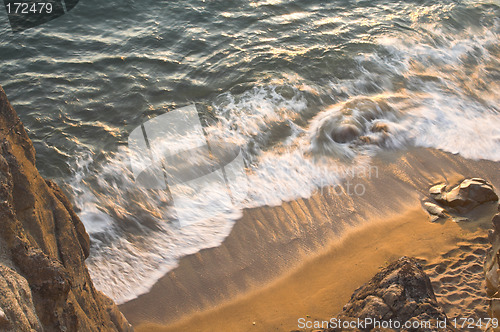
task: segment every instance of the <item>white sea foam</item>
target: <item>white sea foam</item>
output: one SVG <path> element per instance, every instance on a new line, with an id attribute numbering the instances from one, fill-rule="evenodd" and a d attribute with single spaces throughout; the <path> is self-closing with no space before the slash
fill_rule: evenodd
<path id="1" fill-rule="evenodd" d="M 275 85 L 259 86 L 240 95 L 228 93 L 219 96 L 212 104 L 218 122 L 204 128 L 209 140 L 229 142 L 241 147 L 247 162 L 248 195 L 236 206 L 221 206 L 218 190 L 193 195 L 184 213 L 197 221 L 181 228 L 173 221 L 168 195 L 162 191 L 141 189 L 135 185 L 129 166 L 128 152 L 125 147 L 112 154 L 93 171 L 87 165 L 92 162 L 92 155 L 80 162 L 72 185 L 80 215 L 93 240 L 92 256 L 88 260 L 89 269 L 97 287 L 119 303 L 129 300 L 147 291 L 166 272 L 174 268 L 181 257 L 209 247 L 218 246 L 228 234 L 244 208 L 278 204 L 300 197 L 309 197 L 317 188 L 338 183 L 344 176 L 338 167 L 346 157 L 356 165 L 369 163 L 369 157 L 381 149 L 400 149 L 409 144 L 440 149 L 470 158 L 500 161 L 500 127 L 498 83 L 491 79 L 489 68 L 499 66 L 498 36 L 493 28 L 450 36 L 430 27 L 430 31 L 440 36 L 440 43 L 431 43 L 423 37 L 408 38 L 399 36 L 386 37 L 377 41 L 389 56 L 376 53 L 360 55 L 355 59 L 361 68 L 367 63 L 378 65 L 379 71 L 360 70 L 363 74 L 355 79 L 339 81 L 332 80 L 332 91 L 340 91 L 351 97 L 332 105 L 326 105 L 305 125 L 300 120 L 310 107 L 306 95 L 317 89 L 299 81 L 287 87 L 287 97 L 279 93 Z M 336 136 L 335 129 L 346 124 L 357 127 L 345 141 Z M 366 114 L 355 100 L 365 100 L 376 114 Z M 376 86 L 382 93 L 366 95 L 366 85 Z M 393 79 L 404 77 L 405 87 L 396 88 Z M 206 220 L 207 209 L 218 217 Z M 375 125 L 383 125 L 382 130 L 375 130 Z M 247 185 L 235 182 L 234 187 Z"/>
<path id="2" fill-rule="evenodd" d="M 408 77 L 418 86 L 418 91 L 407 91 L 406 98 L 401 99 L 398 107 L 405 110 L 405 116 L 395 126 L 401 129 L 404 136 L 419 146 L 436 148 L 453 153 L 458 153 L 467 158 L 500 161 L 500 94 L 500 83 L 495 79 L 495 71 L 500 65 L 500 53 L 498 49 L 498 23 L 491 29 L 469 29 L 457 35 L 448 35 L 437 28 L 431 26 L 427 29 L 440 38 L 440 44 L 430 43 L 423 40 L 419 43 L 404 38 L 384 38 L 379 41 L 400 61 L 399 72 Z M 424 79 L 430 77 L 430 81 Z"/>
<path id="3" fill-rule="evenodd" d="M 221 206 L 221 188 L 211 187 L 204 192 L 192 193 L 189 204 L 184 204 L 182 213 L 193 221 L 182 227 L 173 220 L 172 209 L 164 191 L 142 189 L 135 184 L 128 162 L 128 149 L 124 148 L 109 156 L 108 161 L 102 164 L 90 180 L 84 178 L 89 175 L 88 164 L 92 162 L 92 155 L 88 154 L 86 159 L 78 162 L 79 168 L 72 184 L 77 207 L 82 210 L 80 216 L 93 240 L 92 254 L 87 263 L 96 286 L 120 304 L 149 290 L 156 281 L 169 270 L 175 267 L 181 257 L 203 249 L 219 245 L 229 233 L 235 220 L 240 217 L 243 208 L 267 205 L 278 205 L 283 201 L 301 197 L 309 197 L 316 188 L 336 183 L 341 178 L 333 164 L 315 162 L 308 154 L 306 131 L 293 123 L 292 119 L 308 106 L 298 90 L 291 99 L 286 99 L 275 92 L 274 86 L 252 90 L 236 100 L 230 94 L 223 97 L 227 102 L 217 110 L 220 118 L 216 125 L 206 128 L 209 141 L 217 140 L 239 144 L 248 157 L 247 179 L 240 183 L 230 183 L 235 189 L 247 192 L 246 197 L 237 205 Z M 268 131 L 278 123 L 289 127 L 291 136 L 279 143 L 279 147 L 265 151 L 259 149 L 255 141 L 265 142 L 273 134 Z M 206 219 L 206 215 L 215 215 L 215 218 Z M 255 147 L 252 152 L 249 146 Z"/>

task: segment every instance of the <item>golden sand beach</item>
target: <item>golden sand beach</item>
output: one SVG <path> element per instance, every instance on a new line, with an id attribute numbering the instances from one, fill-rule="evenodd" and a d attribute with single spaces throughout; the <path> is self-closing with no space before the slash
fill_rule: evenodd
<path id="1" fill-rule="evenodd" d="M 325 189 L 312 197 L 284 203 L 280 206 L 246 210 L 230 235 L 220 247 L 204 250 L 181 260 L 179 267 L 170 272 L 157 283 L 150 292 L 121 306 L 121 310 L 138 331 L 290 331 L 298 328 L 298 318 L 327 319 L 335 316 L 349 299 L 353 291 L 365 283 L 381 268 L 403 255 L 415 257 L 420 261 L 431 278 L 438 301 L 449 317 L 486 317 L 487 304 L 482 267 L 487 246 L 487 232 L 497 203 L 489 203 L 475 209 L 467 215 L 469 221 L 457 222 L 451 219 L 432 224 L 421 205 L 430 186 L 440 182 L 455 184 L 467 177 L 483 177 L 499 189 L 498 163 L 487 161 L 471 161 L 458 156 L 431 149 L 414 149 L 406 152 L 385 153 L 375 158 L 373 163 L 378 169 L 377 176 L 350 179 L 353 184 L 362 184 L 366 190 L 363 196 L 338 195 L 332 190 Z"/>

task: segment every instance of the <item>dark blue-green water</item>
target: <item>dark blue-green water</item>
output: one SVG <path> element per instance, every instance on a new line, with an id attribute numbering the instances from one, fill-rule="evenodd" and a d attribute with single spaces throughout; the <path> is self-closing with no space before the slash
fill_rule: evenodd
<path id="1" fill-rule="evenodd" d="M 71 12 L 53 21 L 21 33 L 11 33 L 5 13 L 0 16 L 0 82 L 28 130 L 37 151 L 37 163 L 43 175 L 65 184 L 93 240 L 92 255 L 88 262 L 96 286 L 121 303 L 145 291 L 182 256 L 221 243 L 244 207 L 278 204 L 284 200 L 308 196 L 320 186 L 336 184 L 342 177 L 335 168 L 346 159 L 365 164 L 379 149 L 402 149 L 413 145 L 437 148 L 469 157 L 500 161 L 500 42 L 500 1 L 301 1 L 297 0 L 239 1 L 108 1 L 82 0 Z M 185 228 L 175 228 L 168 223 L 168 198 L 159 193 L 136 188 L 130 175 L 127 145 L 129 132 L 148 120 L 180 107 L 194 103 L 201 112 L 207 135 L 238 144 L 246 154 L 250 192 L 241 206 L 226 209 L 217 220 L 204 220 L 202 212 L 214 206 L 210 197 L 193 197 L 192 216 L 200 222 Z M 333 139 L 336 129 L 353 125 L 354 137 L 348 137 L 346 142 Z M 389 107 L 374 118 L 363 117 L 363 108 Z M 370 127 L 382 123 L 389 129 L 384 137 Z M 359 113 L 348 115 L 347 108 Z"/>

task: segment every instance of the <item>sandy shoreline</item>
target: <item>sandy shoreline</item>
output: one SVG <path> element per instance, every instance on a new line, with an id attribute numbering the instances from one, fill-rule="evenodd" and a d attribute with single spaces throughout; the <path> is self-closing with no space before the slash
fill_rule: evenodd
<path id="1" fill-rule="evenodd" d="M 497 163 L 486 161 L 470 161 L 457 156 L 430 149 L 415 149 L 406 152 L 385 153 L 373 160 L 379 171 L 377 178 L 351 178 L 353 185 L 362 184 L 366 190 L 363 196 L 337 195 L 328 190 L 316 193 L 313 197 L 285 203 L 278 207 L 265 207 L 247 210 L 222 245 L 182 258 L 178 268 L 171 271 L 154 286 L 151 292 L 121 306 L 121 310 L 138 331 L 223 331 L 284 331 L 297 328 L 297 319 L 306 315 L 321 318 L 328 318 L 336 314 L 348 300 L 352 292 L 373 276 L 382 265 L 403 255 L 415 256 L 433 268 L 448 259 L 447 265 L 453 265 L 453 258 L 461 253 L 453 250 L 461 243 L 483 242 L 489 222 L 487 215 L 491 213 L 488 209 L 474 213 L 485 215 L 481 220 L 467 225 L 450 222 L 432 225 L 421 208 L 420 201 L 431 184 L 441 181 L 456 182 L 462 178 L 477 176 L 487 179 L 498 189 L 500 185 Z M 481 255 L 481 248 L 472 248 L 468 260 L 472 270 L 478 269 L 474 257 Z M 453 289 L 444 301 L 453 303 Z M 434 287 L 440 287 L 441 280 L 436 274 Z"/>

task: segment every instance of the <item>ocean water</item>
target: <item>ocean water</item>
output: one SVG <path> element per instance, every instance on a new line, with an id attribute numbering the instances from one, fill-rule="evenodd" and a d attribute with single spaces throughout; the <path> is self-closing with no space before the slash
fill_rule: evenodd
<path id="1" fill-rule="evenodd" d="M 37 164 L 44 177 L 55 179 L 70 196 L 92 239 L 92 253 L 87 262 L 96 286 L 121 304 L 145 292 L 165 273 L 175 267 L 180 257 L 221 243 L 246 207 L 273 205 L 299 197 L 307 197 L 323 186 L 341 183 L 345 165 L 369 166 L 370 158 L 380 150 L 398 150 L 414 146 L 437 148 L 469 158 L 500 161 L 500 1 L 318 1 L 314 0 L 220 1 L 103 1 L 83 0 L 70 13 L 39 27 L 16 34 L 11 33 L 5 13 L 0 14 L 0 71 L 2 84 L 32 138 L 37 152 Z M 131 172 L 128 144 L 129 133 L 146 121 L 176 109 L 195 103 L 208 139 L 229 142 L 240 147 L 245 160 L 247 180 L 244 184 L 247 197 L 237 204 L 220 207 L 219 192 L 193 193 L 185 212 L 195 222 L 182 227 L 175 223 L 169 196 L 165 191 L 144 189 L 136 184 Z M 217 217 L 206 218 L 207 212 L 217 210 Z"/>

